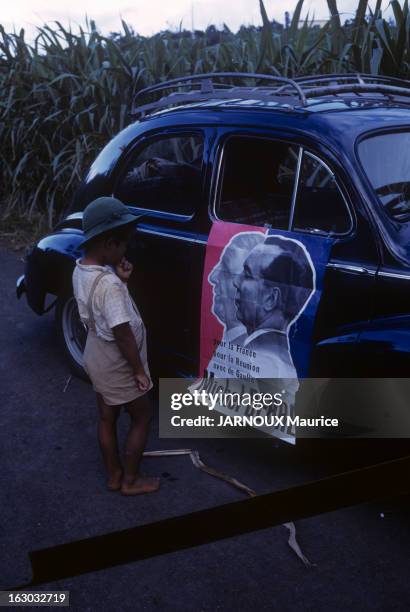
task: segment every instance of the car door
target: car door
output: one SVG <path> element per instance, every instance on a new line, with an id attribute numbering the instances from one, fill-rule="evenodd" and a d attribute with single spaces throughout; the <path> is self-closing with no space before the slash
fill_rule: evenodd
<path id="1" fill-rule="evenodd" d="M 282 280 L 281 301 L 289 294 L 286 331 L 290 355 L 279 360 L 281 371 L 291 373 L 296 371 L 298 376 L 347 376 L 351 374 L 356 347 L 360 332 L 370 319 L 373 306 L 375 275 L 378 263 L 376 246 L 367 220 L 354 201 L 354 189 L 342 167 L 329 155 L 330 161 L 313 146 L 300 145 L 297 138 L 286 138 L 273 131 L 221 129 L 213 151 L 215 167 L 219 170 L 215 173 L 212 200 L 209 213 L 213 225 L 208 242 L 209 260 L 205 265 L 202 295 L 201 372 L 205 371 L 208 365 L 223 367 L 215 358 L 215 349 L 227 334 L 227 329 L 236 327 L 234 315 L 230 327 L 224 319 L 232 315 L 232 308 L 218 306 L 218 272 L 223 266 L 224 253 L 239 233 L 248 233 L 255 243 L 242 248 L 242 257 L 247 248 L 261 249 L 256 231 L 263 233 L 265 243 L 280 249 L 285 245 L 293 275 L 304 268 L 306 281 L 305 292 L 297 291 L 298 279 Z M 242 338 L 260 332 L 250 319 L 257 316 L 256 312 L 242 313 L 242 321 L 236 320 L 238 334 L 241 326 Z M 225 290 L 226 302 L 238 300 L 238 282 L 231 282 L 230 292 Z M 248 346 L 263 346 L 252 337 Z M 249 326 L 244 329 L 244 320 L 247 315 Z M 253 300 L 256 305 L 261 294 L 258 288 L 258 297 Z M 220 349 L 221 360 L 228 360 Z M 247 374 L 239 368 L 240 377 Z M 263 370 L 268 377 L 272 370 Z M 239 356 L 231 355 L 236 363 Z M 253 373 L 261 376 L 261 371 Z"/>
<path id="2" fill-rule="evenodd" d="M 388 126 L 373 132 L 367 132 L 358 139 L 356 149 L 362 172 L 362 180 L 367 187 L 368 197 L 380 229 L 382 253 L 376 283 L 377 287 L 374 317 L 366 332 L 361 335 L 361 346 L 364 359 L 368 365 L 369 375 L 375 377 L 408 378 L 410 367 L 410 230 L 409 152 L 410 136 L 409 126 Z"/>
<path id="3" fill-rule="evenodd" d="M 151 359 L 159 358 L 161 365 L 159 372 L 163 376 L 172 373 L 186 374 L 193 371 L 197 352 L 195 345 L 198 323 L 193 313 L 198 311 L 194 304 L 197 297 L 192 287 L 192 272 L 196 265 L 196 258 L 201 256 L 202 239 L 199 235 L 200 229 L 201 208 L 205 205 L 204 184 L 207 144 L 212 131 L 197 129 L 174 128 L 160 131 L 138 141 L 122 163 L 118 173 L 114 195 L 142 215 L 137 227 L 134 247 L 128 254 L 135 266 L 131 288 L 147 327 Z"/>
<path id="4" fill-rule="evenodd" d="M 338 377 L 359 376 L 365 371 L 358 342 L 370 323 L 374 311 L 376 299 L 376 275 L 379 263 L 379 255 L 372 227 L 366 213 L 360 205 L 359 194 L 355 193 L 348 177 L 342 175 L 342 169 L 334 170 L 323 155 L 315 153 L 304 148 L 302 154 L 301 167 L 295 201 L 295 209 L 292 221 L 292 230 L 298 234 L 315 234 L 332 242 L 323 282 L 323 290 L 315 321 L 312 340 L 314 347 L 310 369 L 311 375 Z"/>

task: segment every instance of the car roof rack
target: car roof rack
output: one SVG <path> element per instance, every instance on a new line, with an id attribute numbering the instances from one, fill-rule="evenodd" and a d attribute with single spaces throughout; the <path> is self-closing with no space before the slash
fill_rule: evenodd
<path id="1" fill-rule="evenodd" d="M 393 77 L 360 73 L 331 74 L 290 78 L 254 73 L 230 72 L 215 72 L 217 73 L 197 74 L 168 80 L 140 90 L 133 99 L 130 115 L 144 117 L 146 113 L 190 103 L 212 101 L 239 101 L 248 100 L 274 103 L 283 108 L 300 109 L 308 106 L 308 99 L 331 95 L 337 97 L 341 94 L 351 93 L 363 97 L 359 94 L 383 94 L 392 102 L 396 96 L 410 97 L 410 81 Z M 252 79 L 265 82 L 264 86 L 255 86 L 233 85 L 231 81 L 235 79 Z M 161 94 L 166 94 L 156 100 L 140 104 L 140 100 Z M 179 90 L 170 93 L 173 88 Z"/>
<path id="2" fill-rule="evenodd" d="M 293 78 L 297 83 L 310 84 L 321 83 L 352 80 L 357 83 L 364 84 L 374 81 L 379 83 L 383 83 L 390 85 L 404 86 L 409 87 L 410 85 L 410 81 L 408 80 L 382 75 L 374 75 L 363 73 L 333 73 L 331 74 L 326 74 L 313 76 L 309 75 Z"/>
<path id="3" fill-rule="evenodd" d="M 143 89 L 137 93 L 132 102 L 131 114 L 144 114 L 148 111 L 166 107 L 175 104 L 183 104 L 189 102 L 199 102 L 209 100 L 227 100 L 242 99 L 272 101 L 272 92 L 280 94 L 282 88 L 234 86 L 230 83 L 214 82 L 214 79 L 251 79 L 266 81 L 270 84 L 290 86 L 295 90 L 302 103 L 306 101 L 301 87 L 294 81 L 285 77 L 276 76 L 253 73 L 231 72 L 218 72 L 216 73 L 198 74 L 172 79 Z M 154 102 L 148 103 L 137 107 L 137 101 L 141 98 L 166 90 L 191 85 L 192 89 L 187 92 L 177 92 L 171 93 Z M 287 92 L 284 97 L 291 99 L 295 98 Z"/>

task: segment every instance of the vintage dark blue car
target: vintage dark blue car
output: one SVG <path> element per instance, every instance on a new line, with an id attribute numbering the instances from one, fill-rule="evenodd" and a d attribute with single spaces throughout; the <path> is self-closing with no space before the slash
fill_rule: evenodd
<path id="1" fill-rule="evenodd" d="M 316 236 L 316 244 L 332 242 L 313 328 L 308 374 L 317 377 L 407 377 L 410 371 L 410 81 L 360 74 L 329 75 L 291 79 L 226 73 L 199 75 L 162 83 L 139 93 L 132 107 L 136 119 L 105 146 L 87 172 L 74 197 L 69 215 L 27 252 L 24 276 L 17 280 L 17 297 L 25 292 L 30 306 L 40 316 L 54 307 L 58 329 L 70 364 L 77 374 L 84 377 L 81 357 L 88 329 L 80 322 L 70 282 L 75 261 L 80 255 L 82 209 L 96 197 L 112 194 L 140 214 L 134 242 L 126 256 L 135 264 L 130 288 L 148 329 L 150 355 L 162 375 L 196 376 L 200 367 L 201 299 L 205 258 L 210 230 L 216 221 L 281 231 L 301 241 L 304 236 Z M 241 85 L 233 85 L 235 77 L 241 79 Z M 47 293 L 55 297 L 48 306 Z"/>

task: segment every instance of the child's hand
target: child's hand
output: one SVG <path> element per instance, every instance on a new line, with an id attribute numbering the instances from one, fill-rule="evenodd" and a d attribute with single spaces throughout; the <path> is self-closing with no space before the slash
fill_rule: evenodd
<path id="1" fill-rule="evenodd" d="M 143 392 L 148 390 L 148 389 L 150 385 L 150 381 L 148 377 L 147 377 L 145 373 L 135 373 L 135 377 L 137 386 L 139 390 Z"/>
<path id="2" fill-rule="evenodd" d="M 126 283 L 129 279 L 133 270 L 133 266 L 124 256 L 118 265 L 115 266 L 115 271 L 117 275 L 122 281 Z"/>

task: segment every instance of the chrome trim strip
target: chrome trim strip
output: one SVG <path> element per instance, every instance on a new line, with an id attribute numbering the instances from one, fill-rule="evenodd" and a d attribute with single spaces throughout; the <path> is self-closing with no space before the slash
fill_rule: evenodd
<path id="1" fill-rule="evenodd" d="M 142 216 L 151 214 L 157 218 L 162 219 L 182 221 L 187 221 L 192 219 L 194 212 L 190 215 L 182 215 L 182 214 L 159 211 L 154 209 L 142 208 L 136 206 L 130 205 L 126 205 L 131 211 L 136 213 Z"/>
<path id="2" fill-rule="evenodd" d="M 395 278 L 405 280 L 409 280 L 410 282 L 410 275 L 406 274 L 397 273 L 380 271 L 379 274 L 379 276 L 381 276 L 389 278 Z"/>
<path id="3" fill-rule="evenodd" d="M 362 274 L 376 275 L 376 269 L 371 269 L 359 266 L 352 265 L 348 264 L 342 264 L 333 262 L 329 262 L 326 267 L 329 268 L 341 271 L 349 272 L 353 272 L 357 273 Z"/>
<path id="4" fill-rule="evenodd" d="M 393 278 L 410 281 L 410 274 L 406 274 L 390 272 L 382 271 L 377 272 L 377 269 L 371 269 L 353 265 L 347 264 L 342 264 L 331 262 L 327 263 L 327 267 L 338 270 L 342 271 L 351 272 L 355 272 L 361 274 L 377 275 L 383 277 L 389 278 Z"/>
<path id="5" fill-rule="evenodd" d="M 303 147 L 299 146 L 298 157 L 296 171 L 295 179 L 292 196 L 290 213 L 288 227 L 288 231 L 292 231 L 292 229 L 294 218 L 296 204 L 296 200 L 299 184 L 300 172 L 303 154 Z"/>
<path id="6" fill-rule="evenodd" d="M 214 217 L 214 219 L 219 220 L 216 211 L 216 205 L 217 203 L 222 181 L 221 176 L 222 167 L 225 155 L 225 149 L 226 139 L 223 143 L 219 156 L 215 178 L 215 182 L 213 186 L 214 190 L 210 213 L 211 218 Z"/>
<path id="7" fill-rule="evenodd" d="M 83 230 L 77 227 L 69 226 L 71 227 L 62 227 L 61 229 L 55 228 L 55 232 L 56 231 L 58 230 L 61 233 L 76 233 L 83 234 Z"/>
<path id="8" fill-rule="evenodd" d="M 140 233 L 148 234 L 157 236 L 162 237 L 174 239 L 196 244 L 207 244 L 207 241 L 199 239 L 189 238 L 184 236 L 180 236 L 166 232 L 163 232 L 152 230 L 145 228 L 137 227 L 136 230 Z"/>

